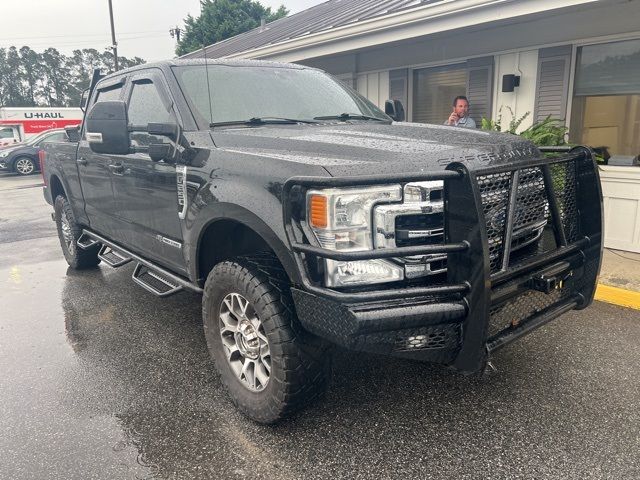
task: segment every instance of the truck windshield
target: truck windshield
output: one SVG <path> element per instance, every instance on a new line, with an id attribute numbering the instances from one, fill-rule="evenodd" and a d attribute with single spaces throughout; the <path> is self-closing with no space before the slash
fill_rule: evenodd
<path id="1" fill-rule="evenodd" d="M 364 120 L 373 119 L 391 122 L 390 118 L 369 101 L 325 73 L 316 70 L 296 68 L 260 66 L 232 66 L 215 64 L 217 65 L 196 65 L 173 67 L 176 77 L 184 93 L 190 101 L 201 121 L 211 124 L 218 124 L 228 122 L 241 122 L 257 118 L 277 118 L 307 121 L 326 119 L 341 120 Z"/>

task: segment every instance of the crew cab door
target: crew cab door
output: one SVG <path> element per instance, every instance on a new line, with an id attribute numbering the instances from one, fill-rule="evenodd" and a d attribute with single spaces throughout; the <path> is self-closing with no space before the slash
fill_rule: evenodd
<path id="1" fill-rule="evenodd" d="M 111 238 L 117 237 L 116 207 L 113 194 L 110 166 L 114 160 L 114 155 L 96 153 L 92 151 L 86 138 L 86 125 L 83 125 L 82 135 L 78 147 L 75 165 L 68 165 L 64 167 L 65 176 L 71 180 L 77 174 L 80 180 L 80 184 L 84 201 L 85 212 L 91 227 L 99 233 Z M 104 101 L 121 100 L 124 93 L 124 79 L 117 79 L 106 84 L 102 83 L 98 85 L 92 96 L 92 100 L 89 104 L 89 109 L 96 103 Z"/>
<path id="2" fill-rule="evenodd" d="M 177 270 L 184 270 L 185 264 L 182 251 L 182 232 L 179 218 L 176 165 L 172 163 L 163 161 L 153 161 L 147 153 L 134 153 L 126 155 L 113 155 L 111 167 L 114 201 L 117 207 L 119 226 L 119 235 L 124 243 L 148 257 Z M 131 78 L 125 96 L 127 105 L 129 124 L 139 126 L 145 126 L 150 123 L 180 123 L 175 111 L 161 71 L 147 70 Z M 171 142 L 167 137 L 153 136 L 143 132 L 131 132 L 131 147 L 146 147 L 153 143 Z"/>

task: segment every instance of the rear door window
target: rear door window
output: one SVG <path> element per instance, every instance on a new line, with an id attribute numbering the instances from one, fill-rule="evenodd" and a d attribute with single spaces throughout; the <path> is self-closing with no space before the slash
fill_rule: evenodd
<path id="1" fill-rule="evenodd" d="M 123 91 L 124 83 L 119 83 L 105 87 L 97 86 L 97 91 L 94 91 L 92 96 L 95 100 L 89 105 L 94 106 L 92 105 L 99 102 L 120 100 Z M 85 125 L 83 121 L 82 132 L 82 137 L 86 132 Z"/>
<path id="2" fill-rule="evenodd" d="M 119 84 L 116 86 L 99 90 L 96 99 L 95 103 L 99 102 L 119 100 L 122 92 L 123 85 Z"/>

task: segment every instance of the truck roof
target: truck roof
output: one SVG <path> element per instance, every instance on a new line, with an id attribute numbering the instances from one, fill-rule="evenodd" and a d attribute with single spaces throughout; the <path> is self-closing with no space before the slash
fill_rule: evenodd
<path id="1" fill-rule="evenodd" d="M 215 65 L 236 66 L 249 67 L 260 67 L 279 68 L 317 70 L 319 69 L 291 63 L 259 60 L 235 59 L 206 59 L 198 58 L 196 59 L 176 59 L 147 63 L 114 72 L 104 77 L 106 79 L 143 69 L 156 67 L 163 69 L 175 66 L 206 65 L 212 66 Z"/>

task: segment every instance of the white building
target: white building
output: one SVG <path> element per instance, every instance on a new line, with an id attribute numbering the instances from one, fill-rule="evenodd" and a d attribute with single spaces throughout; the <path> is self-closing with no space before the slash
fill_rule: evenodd
<path id="1" fill-rule="evenodd" d="M 250 58 L 293 62 L 322 68 L 353 87 L 382 108 L 387 98 L 400 99 L 405 106 L 409 122 L 443 123 L 450 112 L 452 99 L 457 95 L 466 95 L 470 100 L 472 115 L 478 123 L 482 116 L 496 120 L 501 113 L 503 124 L 529 113 L 520 126 L 525 128 L 548 115 L 563 120 L 570 129 L 570 142 L 605 148 L 609 155 L 640 155 L 640 0 L 621 0 L 330 0 L 307 10 L 205 48 L 207 58 Z M 640 252 L 640 168 L 604 167 L 602 173 L 605 198 L 606 246 Z M 506 75 L 519 76 L 519 86 L 504 91 L 503 80 Z M 202 49 L 186 57 L 204 57 Z"/>

